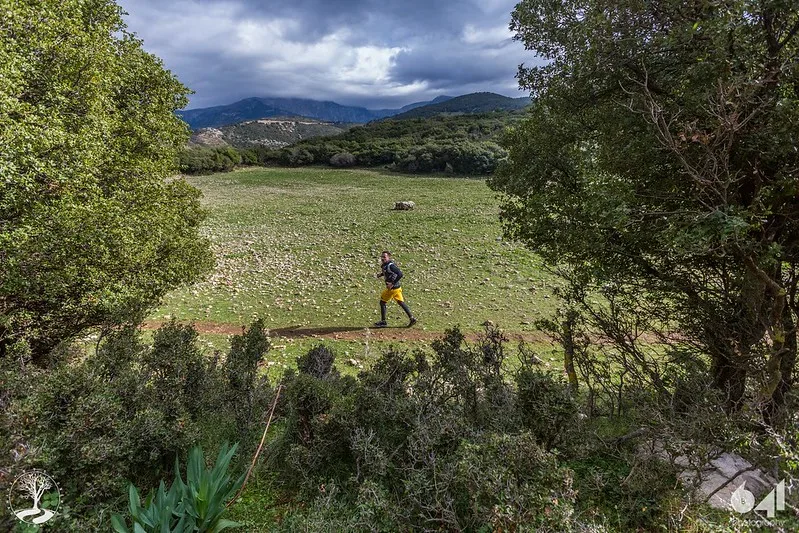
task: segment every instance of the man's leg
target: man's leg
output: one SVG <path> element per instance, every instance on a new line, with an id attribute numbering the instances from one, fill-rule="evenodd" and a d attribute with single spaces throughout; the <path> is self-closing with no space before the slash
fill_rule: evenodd
<path id="1" fill-rule="evenodd" d="M 376 327 L 387 327 L 386 316 L 386 302 L 383 298 L 382 294 L 379 301 L 381 314 L 381 320 L 373 325 Z"/>
<path id="2" fill-rule="evenodd" d="M 403 301 L 397 301 L 400 306 L 404 311 L 410 320 L 411 317 L 413 319 L 412 314 L 410 309 L 408 305 Z"/>
<path id="3" fill-rule="evenodd" d="M 418 320 L 413 316 L 411 311 L 409 307 L 402 298 L 401 293 L 399 298 L 397 298 L 397 302 L 401 307 L 404 311 L 409 319 L 408 327 L 413 326 Z"/>

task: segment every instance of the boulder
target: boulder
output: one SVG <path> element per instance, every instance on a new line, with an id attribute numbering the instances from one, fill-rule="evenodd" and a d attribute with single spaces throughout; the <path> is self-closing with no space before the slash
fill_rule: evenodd
<path id="1" fill-rule="evenodd" d="M 683 486 L 694 490 L 699 499 L 716 509 L 733 510 L 733 494 L 743 486 L 759 501 L 766 494 L 777 486 L 777 480 L 739 455 L 718 450 L 714 458 L 698 467 L 687 455 L 673 455 L 664 449 L 660 442 L 655 442 L 649 451 L 661 459 L 674 465 L 679 470 L 678 477 Z M 646 447 L 640 447 L 639 452 L 645 453 Z"/>
<path id="2" fill-rule="evenodd" d="M 393 210 L 410 210 L 414 209 L 415 205 L 416 204 L 412 201 L 399 201 L 394 204 Z"/>

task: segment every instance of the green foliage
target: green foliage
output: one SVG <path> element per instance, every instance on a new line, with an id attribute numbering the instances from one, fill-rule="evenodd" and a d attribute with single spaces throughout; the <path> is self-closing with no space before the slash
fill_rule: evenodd
<path id="1" fill-rule="evenodd" d="M 211 148 L 201 147 L 191 147 L 183 149 L 180 153 L 178 166 L 181 172 L 187 174 L 200 174 L 229 171 L 242 163 L 254 165 L 257 161 L 257 156 L 250 150 L 239 150 L 228 146 Z"/>
<path id="2" fill-rule="evenodd" d="M 517 373 L 516 380 L 518 395 L 518 407 L 521 413 L 522 424 L 535 436 L 539 444 L 546 449 L 566 445 L 577 436 L 572 430 L 577 426 L 577 403 L 570 392 L 567 384 L 561 379 L 556 379 L 549 373 L 528 367 L 522 369 Z"/>
<path id="3" fill-rule="evenodd" d="M 519 71 L 520 84 L 537 97 L 527 120 L 505 135 L 509 161 L 491 181 L 492 188 L 507 194 L 501 210 L 507 233 L 564 270 L 569 283 L 588 293 L 601 291 L 606 303 L 583 299 L 592 322 L 630 362 L 648 359 L 641 332 L 645 331 L 675 345 L 672 333 L 679 332 L 683 350 L 711 360 L 712 384 L 723 392 L 728 409 L 736 409 L 750 397 L 769 421 L 784 402 L 796 363 L 796 266 L 799 261 L 799 206 L 796 201 L 799 154 L 795 146 L 799 127 L 799 73 L 795 5 L 780 1 L 695 4 L 677 1 L 556 3 L 526 0 L 516 6 L 511 25 L 520 40 L 548 63 Z M 656 372 L 646 378 L 656 383 Z"/>
<path id="4" fill-rule="evenodd" d="M 354 155 L 348 152 L 340 152 L 333 155 L 330 159 L 330 165 L 334 167 L 341 167 L 341 168 L 353 166 L 356 163 L 356 159 Z"/>
<path id="5" fill-rule="evenodd" d="M 457 329 L 449 331 L 442 340 L 434 342 L 429 359 L 422 351 L 411 355 L 394 349 L 386 352 L 356 380 L 338 375 L 332 367 L 334 353 L 320 345 L 298 361 L 299 373 L 290 372 L 285 375 L 285 431 L 269 447 L 269 468 L 277 473 L 280 487 L 317 501 L 309 515 L 293 516 L 282 526 L 288 530 L 311 528 L 319 519 L 353 530 L 429 527 L 457 530 L 511 529 L 533 524 L 540 530 L 559 531 L 568 530 L 575 499 L 570 472 L 559 464 L 557 457 L 540 446 L 536 438 L 520 425 L 524 413 L 518 412 L 517 392 L 502 374 L 505 338 L 491 327 L 476 345 L 469 345 Z M 556 395 L 561 393 L 554 382 L 550 390 Z M 542 404 L 548 403 L 542 391 L 539 398 Z"/>
<path id="6" fill-rule="evenodd" d="M 384 120 L 354 127 L 344 133 L 330 137 L 320 137 L 301 141 L 291 147 L 280 149 L 258 149 L 260 163 L 265 164 L 275 164 L 295 166 L 324 162 L 336 167 L 357 165 L 366 167 L 387 166 L 392 169 L 415 173 L 445 172 L 448 168 L 451 173 L 474 175 L 486 175 L 492 173 L 500 161 L 506 156 L 506 151 L 495 142 L 506 126 L 519 120 L 521 115 L 509 113 L 488 114 L 450 117 L 444 116 L 424 119 Z"/>
<path id="7" fill-rule="evenodd" d="M 36 1 L 4 2 L 0 38 L 0 202 L 0 358 L 7 355 L 11 346 L 20 341 L 29 343 L 33 360 L 44 365 L 48 352 L 61 341 L 72 339 L 93 326 L 121 324 L 143 316 L 166 292 L 205 273 L 212 264 L 207 241 L 198 235 L 202 216 L 197 191 L 180 180 L 171 179 L 178 150 L 185 144 L 189 131 L 173 112 L 186 104 L 187 89 L 156 58 L 143 50 L 141 42 L 125 30 L 119 6 L 111 0 Z"/>
<path id="8" fill-rule="evenodd" d="M 520 114 L 501 112 L 463 116 L 443 116 L 423 119 L 385 120 L 355 127 L 335 136 L 303 136 L 304 140 L 283 148 L 256 146 L 246 149 L 229 147 L 191 147 L 181 151 L 179 163 L 181 171 L 187 174 L 198 174 L 227 171 L 242 163 L 267 165 L 300 166 L 323 163 L 340 169 L 357 165 L 367 167 L 383 166 L 404 172 L 419 173 L 443 172 L 466 175 L 490 175 L 507 154 L 496 142 L 506 126 L 518 122 L 521 118 Z"/>
<path id="9" fill-rule="evenodd" d="M 538 439 L 527 433 L 514 434 L 489 434 L 464 445 L 458 451 L 452 474 L 453 492 L 459 514 L 466 518 L 461 523 L 468 529 L 475 530 L 487 526 L 493 531 L 513 530 L 517 528 L 529 528 L 536 531 L 568 531 L 573 518 L 574 505 L 577 494 L 572 488 L 573 473 L 567 467 L 560 464 L 554 455 L 545 452 L 537 443 Z"/>
<path id="10" fill-rule="evenodd" d="M 253 430 L 260 427 L 262 416 L 271 397 L 271 390 L 265 376 L 258 376 L 258 367 L 267 352 L 272 348 L 267 336 L 263 320 L 256 320 L 246 332 L 231 339 L 231 346 L 223 368 L 226 379 L 227 403 L 234 416 L 235 426 L 238 430 L 241 442 L 249 442 L 248 437 Z"/>
<path id="11" fill-rule="evenodd" d="M 228 472 L 231 460 L 236 452 L 237 444 L 230 448 L 225 444 L 221 448 L 213 468 L 206 469 L 202 448 L 198 446 L 190 449 L 186 472 L 186 483 L 183 482 L 178 461 L 175 462 L 175 478 L 169 490 L 166 491 L 162 480 L 157 491 L 149 494 L 142 506 L 139 495 L 134 485 L 129 485 L 129 515 L 134 527 L 128 528 L 126 519 L 116 513 L 111 520 L 114 530 L 119 533 L 136 532 L 159 533 L 164 531 L 172 533 L 206 532 L 214 533 L 242 525 L 222 518 L 226 510 L 226 505 L 243 483 L 244 475 L 234 480 Z"/>
<path id="12" fill-rule="evenodd" d="M 639 458 L 619 454 L 618 450 L 598 449 L 566 463 L 574 473 L 575 488 L 579 494 L 580 508 L 585 510 L 593 518 L 608 525 L 610 531 L 651 530 L 655 524 L 662 524 L 667 521 L 672 511 L 667 505 L 669 496 L 676 484 L 676 477 L 670 465 L 655 457 Z"/>
<path id="13" fill-rule="evenodd" d="M 10 430 L 7 446 L 27 449 L 24 464 L 42 468 L 58 480 L 74 516 L 84 524 L 116 498 L 125 479 L 141 487 L 155 487 L 167 473 L 176 457 L 180 457 L 195 443 L 204 441 L 212 444 L 244 436 L 248 437 L 271 401 L 272 392 L 267 383 L 255 375 L 255 368 L 270 346 L 259 321 L 240 336 L 233 337 L 231 351 L 222 367 L 201 351 L 194 328 L 172 322 L 155 331 L 151 345 L 142 343 L 139 332 L 130 326 L 101 339 L 96 356 L 86 357 L 84 353 L 65 354 L 59 365 L 47 372 L 34 369 L 6 368 L 4 375 L 14 374 L 17 380 L 0 392 L 8 407 L 0 419 L 3 428 Z"/>

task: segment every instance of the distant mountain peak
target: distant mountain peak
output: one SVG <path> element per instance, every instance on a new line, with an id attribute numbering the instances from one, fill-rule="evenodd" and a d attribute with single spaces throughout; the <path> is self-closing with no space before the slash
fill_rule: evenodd
<path id="1" fill-rule="evenodd" d="M 426 105 L 417 107 L 394 116 L 394 119 L 422 118 L 445 114 L 464 114 L 487 113 L 498 111 L 515 111 L 525 107 L 530 104 L 531 98 L 512 98 L 490 92 L 478 92 L 434 101 Z"/>
<path id="2" fill-rule="evenodd" d="M 506 102 L 514 99 L 491 93 L 474 93 L 457 97 L 441 95 L 430 101 L 412 103 L 398 109 L 369 109 L 362 107 L 342 105 L 332 101 L 323 101 L 301 98 L 269 97 L 249 97 L 227 105 L 181 111 L 176 112 L 194 130 L 211 127 L 215 128 L 254 120 L 281 117 L 304 117 L 330 123 L 365 123 L 394 116 L 405 115 L 419 109 L 434 106 L 447 106 L 449 102 L 471 97 L 482 102 L 472 102 L 472 108 L 507 109 L 514 109 L 527 104 L 515 105 Z M 460 105 L 461 110 L 451 112 L 480 112 L 464 110 L 470 106 Z"/>

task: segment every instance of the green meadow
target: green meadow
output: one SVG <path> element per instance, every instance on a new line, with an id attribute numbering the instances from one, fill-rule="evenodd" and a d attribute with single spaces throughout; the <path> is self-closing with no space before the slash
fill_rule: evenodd
<path id="1" fill-rule="evenodd" d="M 150 318 L 152 324 L 172 318 L 195 322 L 211 347 L 223 347 L 225 336 L 262 316 L 273 335 L 274 359 L 285 353 L 287 361 L 319 338 L 331 342 L 341 354 L 359 360 L 369 357 L 371 346 L 400 341 L 413 347 L 456 325 L 467 333 L 479 332 L 487 319 L 501 327 L 512 338 L 540 339 L 533 322 L 553 311 L 552 278 L 542 270 L 539 259 L 519 245 L 502 239 L 498 200 L 483 180 L 441 177 L 422 177 L 358 170 L 260 168 L 186 178 L 201 191 L 208 214 L 204 229 L 216 256 L 216 269 L 206 280 L 171 293 Z M 374 276 L 379 270 L 379 252 L 389 250 L 404 273 L 403 295 L 420 322 L 412 329 L 404 329 L 407 319 L 395 303 L 389 304 L 389 330 L 368 329 L 379 317 L 378 296 L 384 284 Z M 413 200 L 415 210 L 393 211 L 395 201 Z"/>

